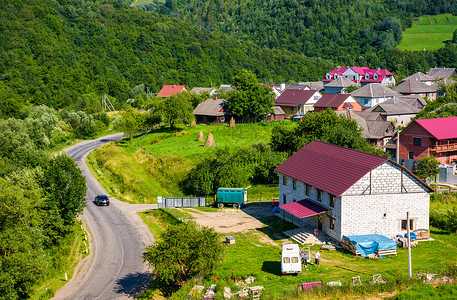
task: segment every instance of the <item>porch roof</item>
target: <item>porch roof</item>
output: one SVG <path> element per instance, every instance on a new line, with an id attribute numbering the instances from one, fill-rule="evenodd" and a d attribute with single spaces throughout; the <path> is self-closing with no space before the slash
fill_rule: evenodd
<path id="1" fill-rule="evenodd" d="M 284 210 L 290 213 L 296 217 L 299 218 L 303 218 L 308 217 L 322 213 L 326 211 L 328 211 L 328 209 L 320 205 L 309 200 L 305 199 L 306 200 L 301 200 L 299 201 L 281 205 L 279 207 Z"/>

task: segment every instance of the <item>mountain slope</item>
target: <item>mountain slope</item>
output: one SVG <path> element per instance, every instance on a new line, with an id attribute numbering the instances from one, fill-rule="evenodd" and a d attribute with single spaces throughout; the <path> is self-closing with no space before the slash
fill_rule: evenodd
<path id="1" fill-rule="evenodd" d="M 250 42 L 239 41 L 224 34 L 200 29 L 178 19 L 130 8 L 124 1 L 105 1 L 104 5 L 96 1 L 34 0 L 6 0 L 1 3 L 0 17 L 2 21 L 0 26 L 0 107 L 3 116 L 14 115 L 19 116 L 25 105 L 45 104 L 57 108 L 71 107 L 78 108 L 85 105 L 84 95 L 92 93 L 96 95 L 107 94 L 117 99 L 118 105 L 128 99 L 130 89 L 139 84 L 145 84 L 153 92 L 157 92 L 163 84 L 185 84 L 191 87 L 230 83 L 234 74 L 243 68 L 253 70 L 259 78 L 267 82 L 319 80 L 332 65 L 329 61 L 309 58 L 287 51 L 262 48 Z"/>

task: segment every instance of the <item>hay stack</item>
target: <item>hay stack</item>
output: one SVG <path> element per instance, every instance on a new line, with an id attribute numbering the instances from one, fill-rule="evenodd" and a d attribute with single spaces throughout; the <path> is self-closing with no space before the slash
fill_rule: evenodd
<path id="1" fill-rule="evenodd" d="M 233 117 L 232 117 L 230 121 L 230 128 L 234 128 L 235 126 L 235 121 Z"/>
<path id="2" fill-rule="evenodd" d="M 205 141 L 204 147 L 213 147 L 217 145 L 215 143 L 214 140 L 213 136 L 210 132 L 207 137 L 206 142 Z"/>
<path id="3" fill-rule="evenodd" d="M 200 131 L 198 136 L 197 141 L 204 141 L 204 136 L 202 131 Z"/>
<path id="4" fill-rule="evenodd" d="M 192 128 L 196 127 L 196 122 L 197 121 L 193 120 L 190 125 L 191 128 L 192 126 Z"/>

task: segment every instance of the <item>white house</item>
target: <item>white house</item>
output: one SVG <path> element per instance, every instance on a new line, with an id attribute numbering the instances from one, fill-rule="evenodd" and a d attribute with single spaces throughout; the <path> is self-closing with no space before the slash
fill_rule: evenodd
<path id="1" fill-rule="evenodd" d="M 429 229 L 429 193 L 434 190 L 408 170 L 387 158 L 317 141 L 313 141 L 298 151 L 275 169 L 279 174 L 280 209 L 285 218 L 291 220 L 296 224 L 320 229 L 332 238 L 341 241 L 343 235 L 379 234 L 391 237 L 406 231 L 406 217 L 408 211 L 410 216 L 411 229 Z"/>
<path id="2" fill-rule="evenodd" d="M 372 83 L 364 86 L 352 92 L 351 95 L 365 108 L 374 106 L 378 104 L 386 101 L 395 97 L 400 97 L 401 94 L 379 83 Z"/>

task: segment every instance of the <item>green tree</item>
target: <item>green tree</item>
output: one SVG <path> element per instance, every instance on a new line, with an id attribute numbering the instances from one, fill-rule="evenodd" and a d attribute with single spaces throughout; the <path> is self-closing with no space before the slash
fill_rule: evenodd
<path id="1" fill-rule="evenodd" d="M 285 152 L 291 155 L 313 140 L 317 140 L 357 150 L 371 153 L 379 155 L 385 155 L 385 153 L 377 149 L 364 138 L 361 135 L 362 130 L 358 125 L 356 121 L 348 118 L 344 115 L 337 115 L 333 110 L 329 110 L 317 113 L 306 114 L 296 128 L 288 130 L 282 127 L 277 127 L 273 129 L 270 143 L 273 149 L 277 151 Z"/>
<path id="2" fill-rule="evenodd" d="M 182 92 L 177 94 L 169 96 L 162 100 L 157 100 L 154 106 L 156 107 L 155 111 L 162 115 L 162 120 L 170 126 L 171 130 L 174 130 L 177 124 L 182 124 L 180 123 L 188 124 L 194 119 L 193 112 L 192 102 L 192 98 L 189 92 Z"/>
<path id="3" fill-rule="evenodd" d="M 439 166 L 441 163 L 433 156 L 426 156 L 422 158 L 421 158 L 417 166 L 416 174 L 419 178 L 423 179 L 432 178 L 434 182 L 439 172 Z"/>
<path id="4" fill-rule="evenodd" d="M 127 105 L 124 110 L 120 117 L 116 121 L 116 127 L 121 131 L 129 138 L 130 144 L 132 144 L 133 136 L 141 127 L 143 124 L 142 115 L 138 111 Z"/>
<path id="5" fill-rule="evenodd" d="M 86 187 L 85 179 L 81 171 L 74 160 L 65 154 L 61 154 L 54 157 L 44 169 L 43 182 L 44 189 L 47 193 L 47 203 L 50 208 L 59 211 L 60 216 L 63 220 L 65 225 L 73 224 L 76 216 L 82 212 L 85 205 Z"/>
<path id="6" fill-rule="evenodd" d="M 247 70 L 243 70 L 234 77 L 234 83 L 236 90 L 230 92 L 228 97 L 229 109 L 236 117 L 258 120 L 264 120 L 268 114 L 273 112 L 272 108 L 274 104 L 275 97 L 270 87 L 258 83 L 255 74 Z"/>
<path id="7" fill-rule="evenodd" d="M 222 250 L 222 244 L 218 235 L 213 228 L 203 227 L 200 230 L 194 222 L 186 222 L 175 225 L 169 225 L 163 234 L 160 236 L 155 244 L 147 246 L 145 251 L 142 256 L 144 261 L 154 270 L 154 274 L 156 279 L 164 282 L 169 285 L 182 285 L 190 278 L 195 275 L 200 274 L 206 277 L 211 274 L 220 261 Z"/>

